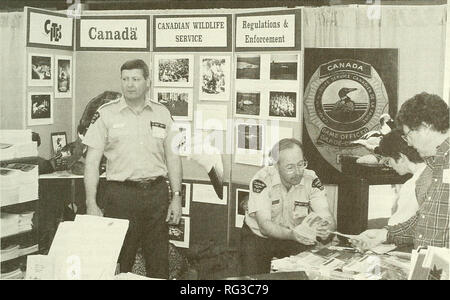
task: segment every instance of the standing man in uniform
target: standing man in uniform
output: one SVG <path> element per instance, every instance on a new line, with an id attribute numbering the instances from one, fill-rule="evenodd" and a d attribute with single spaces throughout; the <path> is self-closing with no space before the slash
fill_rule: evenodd
<path id="1" fill-rule="evenodd" d="M 360 234 L 358 238 L 351 241 L 354 245 L 363 249 L 369 248 L 384 242 L 393 243 L 399 246 L 411 245 L 415 248 L 431 246 L 449 248 L 450 211 L 449 200 L 449 185 L 450 181 L 449 158 L 450 143 L 449 138 L 449 108 L 446 102 L 438 96 L 423 92 L 406 101 L 401 107 L 397 117 L 398 124 L 403 130 L 402 138 L 423 157 L 427 165 L 427 175 L 423 181 L 426 188 L 426 194 L 421 193 L 419 201 L 421 204 L 416 214 L 406 221 L 402 223 L 382 229 L 371 229 Z"/>
<path id="2" fill-rule="evenodd" d="M 241 236 L 241 275 L 261 274 L 270 272 L 271 259 L 275 256 L 279 258 L 295 254 L 305 250 L 316 242 L 299 235 L 293 228 L 300 224 L 310 211 L 313 211 L 326 220 L 321 225 L 317 231 L 317 238 L 327 239 L 330 231 L 334 231 L 335 223 L 332 213 L 330 212 L 324 187 L 313 170 L 306 170 L 307 162 L 304 158 L 302 144 L 297 139 L 281 139 L 273 148 L 270 155 L 275 165 L 265 167 L 256 173 L 251 181 L 249 201 Z"/>
<path id="3" fill-rule="evenodd" d="M 129 219 L 129 226 L 119 258 L 120 272 L 130 272 L 134 263 L 138 247 L 142 246 L 148 277 L 168 278 L 168 224 L 178 224 L 181 214 L 181 192 L 182 170 L 181 161 L 175 149 L 171 147 L 176 131 L 172 131 L 172 118 L 167 108 L 146 98 L 147 92 L 150 86 L 148 65 L 142 60 L 132 60 L 124 63 L 121 68 L 121 87 L 123 96 L 100 107 L 94 116 L 83 142 L 88 146 L 84 179 L 86 191 L 87 214 L 101 216 L 102 212 L 96 203 L 97 186 L 99 181 L 99 165 L 103 154 L 107 159 L 107 182 L 105 196 L 104 217 Z M 165 178 L 168 176 L 172 193 L 169 197 L 169 191 Z"/>

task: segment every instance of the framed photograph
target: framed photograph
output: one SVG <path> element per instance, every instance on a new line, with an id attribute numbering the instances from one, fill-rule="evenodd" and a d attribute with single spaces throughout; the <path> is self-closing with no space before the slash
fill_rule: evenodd
<path id="1" fill-rule="evenodd" d="M 296 120 L 298 116 L 297 109 L 298 109 L 297 104 L 297 92 L 273 91 L 269 91 L 269 116 L 271 119 L 284 120 Z"/>
<path id="2" fill-rule="evenodd" d="M 228 187 L 224 184 L 222 188 L 222 192 L 223 198 L 221 199 L 218 197 L 212 184 L 194 183 L 192 187 L 192 202 L 207 203 L 212 204 L 227 205 L 228 199 Z"/>
<path id="3" fill-rule="evenodd" d="M 235 227 L 242 228 L 245 216 L 245 214 L 248 208 L 249 192 L 249 190 L 245 189 L 238 189 L 240 188 L 236 189 L 235 202 L 236 200 L 235 207 L 236 205 L 235 214 Z"/>
<path id="4" fill-rule="evenodd" d="M 229 100 L 230 91 L 230 57 L 226 56 L 206 56 L 200 57 L 199 96 L 199 100 L 227 101 Z"/>
<path id="5" fill-rule="evenodd" d="M 53 86 L 53 75 L 54 67 L 53 56 L 44 54 L 29 53 L 28 58 L 28 86 Z"/>
<path id="6" fill-rule="evenodd" d="M 235 158 L 235 162 L 238 163 L 257 166 L 262 166 L 264 157 L 264 125 L 260 124 L 248 123 L 241 123 L 236 125 L 236 141 Z"/>
<path id="7" fill-rule="evenodd" d="M 178 225 L 169 225 L 169 241 L 174 245 L 177 247 L 185 248 L 189 248 L 190 226 L 190 217 L 186 216 L 182 216 Z"/>
<path id="8" fill-rule="evenodd" d="M 72 71 L 72 56 L 55 56 L 55 72 L 54 70 L 55 78 L 55 98 L 71 98 L 72 96 L 73 82 Z"/>
<path id="9" fill-rule="evenodd" d="M 193 66 L 194 56 L 190 55 L 154 55 L 154 76 L 155 86 L 182 87 L 193 87 Z"/>
<path id="10" fill-rule="evenodd" d="M 186 123 L 176 122 L 173 124 L 174 128 L 178 131 L 178 133 L 174 138 L 174 144 L 178 146 L 178 154 L 181 156 L 187 156 L 191 154 L 191 135 L 192 137 L 191 125 L 190 123 Z"/>
<path id="11" fill-rule="evenodd" d="M 236 94 L 235 111 L 235 115 L 238 116 L 252 118 L 256 118 L 260 117 L 261 109 L 261 92 L 242 92 L 238 91 Z"/>
<path id="12" fill-rule="evenodd" d="M 238 54 L 236 60 L 236 79 L 249 79 L 258 80 L 260 79 L 261 61 L 261 56 L 253 54 Z"/>
<path id="13" fill-rule="evenodd" d="M 272 54 L 270 58 L 270 80 L 297 80 L 298 60 L 298 54 Z"/>
<path id="14" fill-rule="evenodd" d="M 192 121 L 193 99 L 193 89 L 160 89 L 156 89 L 154 90 L 156 101 L 166 106 L 169 110 L 174 120 L 188 121 Z"/>
<path id="15" fill-rule="evenodd" d="M 51 133 L 51 137 L 53 154 L 54 155 L 61 152 L 62 150 L 67 144 L 66 132 L 54 132 L 56 133 Z"/>
<path id="16" fill-rule="evenodd" d="M 182 214 L 185 215 L 189 215 L 190 211 L 191 190 L 191 184 L 189 183 L 182 183 L 182 192 L 181 190 L 182 198 Z"/>
<path id="17" fill-rule="evenodd" d="M 44 125 L 53 124 L 53 97 L 52 93 L 43 93 L 33 92 L 28 94 L 28 126 L 39 125 Z"/>

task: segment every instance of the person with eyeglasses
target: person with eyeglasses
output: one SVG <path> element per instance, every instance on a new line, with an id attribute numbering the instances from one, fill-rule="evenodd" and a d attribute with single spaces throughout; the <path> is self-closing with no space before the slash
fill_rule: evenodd
<path id="1" fill-rule="evenodd" d="M 325 220 L 317 230 L 317 237 L 323 240 L 327 239 L 335 227 L 335 220 L 329 208 L 325 189 L 314 171 L 306 169 L 308 164 L 303 155 L 303 147 L 300 141 L 293 139 L 282 139 L 274 145 L 270 153 L 273 165 L 265 167 L 256 173 L 250 183 L 250 192 L 247 210 L 245 216 L 243 228 L 241 232 L 241 275 L 269 273 L 272 257 L 283 257 L 297 254 L 309 248 L 317 242 L 301 236 L 293 230 L 312 210 Z"/>
<path id="2" fill-rule="evenodd" d="M 449 185 L 450 181 L 449 160 L 449 151 L 450 147 L 449 136 L 449 108 L 447 103 L 438 96 L 423 92 L 412 97 L 403 104 L 397 116 L 397 124 L 403 131 L 402 137 L 410 146 L 414 147 L 425 161 L 431 173 L 427 178 L 425 184 L 427 188 L 423 200 L 416 214 L 406 221 L 399 224 L 381 229 L 368 230 L 364 232 L 357 238 L 351 241 L 355 246 L 365 249 L 385 242 L 400 245 L 413 245 L 414 248 L 430 246 L 449 248 L 450 209 L 449 204 Z"/>
<path id="3" fill-rule="evenodd" d="M 406 143 L 402 137 L 404 132 L 400 129 L 394 129 L 383 137 L 380 142 L 379 146 L 375 149 L 375 153 L 383 156 L 383 160 L 385 165 L 392 168 L 401 176 L 408 174 L 414 175 L 406 181 L 400 188 L 398 197 L 392 208 L 392 214 L 388 221 L 388 225 L 395 225 L 406 221 L 413 216 L 414 216 L 419 208 L 419 204 L 423 203 L 425 194 L 428 187 L 426 184 L 427 180 L 431 175 L 430 168 L 426 169 L 427 166 L 417 151 Z"/>

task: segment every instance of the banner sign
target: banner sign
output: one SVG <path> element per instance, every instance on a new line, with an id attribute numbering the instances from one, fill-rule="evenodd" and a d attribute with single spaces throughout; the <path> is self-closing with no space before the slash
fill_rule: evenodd
<path id="1" fill-rule="evenodd" d="M 301 50 L 301 11 L 300 9 L 285 11 L 277 11 L 265 13 L 249 13 L 236 15 L 236 26 L 235 43 L 236 51 L 258 51 Z"/>
<path id="2" fill-rule="evenodd" d="M 27 12 L 27 47 L 53 48 L 67 50 L 73 50 L 73 31 L 74 33 L 73 19 L 63 14 L 51 12 L 51 11 L 42 10 L 31 8 L 26 8 Z"/>
<path id="3" fill-rule="evenodd" d="M 320 153 L 321 159 L 325 159 L 331 166 L 340 171 L 339 154 L 358 156 L 369 154 L 368 150 L 362 146 L 351 142 L 358 140 L 367 132 L 380 129 L 380 117 L 384 114 L 389 113 L 393 119 L 396 113 L 397 93 L 397 49 L 341 49 L 305 48 L 305 59 L 304 124 L 305 124 L 304 139 L 310 141 L 314 147 L 310 153 Z M 319 158 L 307 159 L 317 162 Z M 306 154 L 310 150 L 305 150 Z"/>
<path id="4" fill-rule="evenodd" d="M 181 16 L 154 16 L 153 21 L 154 38 L 153 47 L 153 51 L 159 52 L 170 51 L 209 51 L 225 51 L 223 52 L 231 51 L 231 15 L 183 15 Z"/>
<path id="5" fill-rule="evenodd" d="M 77 50 L 86 51 L 150 51 L 150 16 L 86 16 L 77 20 Z"/>

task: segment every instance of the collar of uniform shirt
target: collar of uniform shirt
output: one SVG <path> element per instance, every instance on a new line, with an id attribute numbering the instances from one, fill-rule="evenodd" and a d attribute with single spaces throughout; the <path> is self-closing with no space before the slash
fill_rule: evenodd
<path id="1" fill-rule="evenodd" d="M 273 177 L 272 186 L 279 185 L 277 184 L 282 184 L 280 176 L 278 170 L 274 167 L 275 176 Z M 300 183 L 292 187 L 296 187 L 299 186 L 304 185 L 304 176 L 302 176 Z"/>
<path id="2" fill-rule="evenodd" d="M 120 100 L 120 101 L 119 111 L 123 111 L 122 110 L 129 107 L 126 102 L 124 97 L 122 96 Z M 148 97 L 145 101 L 144 108 L 147 107 L 151 109 L 152 111 L 151 101 Z"/>

